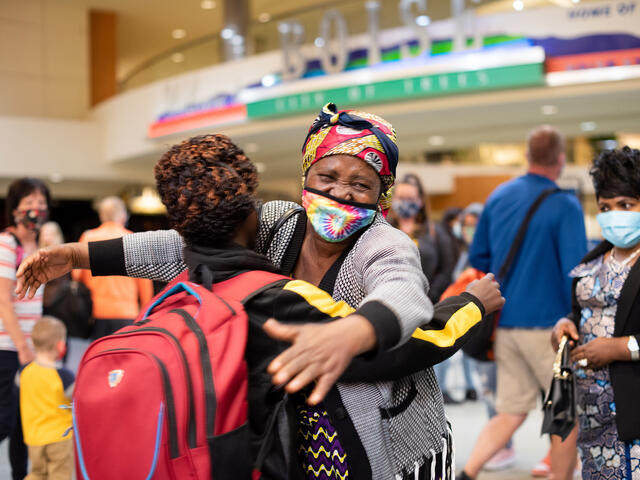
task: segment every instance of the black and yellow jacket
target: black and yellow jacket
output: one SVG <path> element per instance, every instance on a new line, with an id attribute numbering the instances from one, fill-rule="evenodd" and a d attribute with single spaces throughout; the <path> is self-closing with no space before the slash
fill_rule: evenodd
<path id="1" fill-rule="evenodd" d="M 275 318 L 284 323 L 320 323 L 346 316 L 357 311 L 343 301 L 335 301 L 327 292 L 302 280 L 282 279 L 247 297 L 243 303 L 249 319 L 249 329 L 246 355 L 249 371 L 249 422 L 252 434 L 252 457 L 256 458 L 265 442 L 277 442 L 268 447 L 267 457 L 262 464 L 264 478 L 296 478 L 302 474 L 293 460 L 288 466 L 285 459 L 296 460 L 294 454 L 285 455 L 280 450 L 293 447 L 290 443 L 264 438 L 268 422 L 283 400 L 283 392 L 273 387 L 270 376 L 266 372 L 267 365 L 288 346 L 267 336 L 261 327 L 270 318 Z M 403 345 L 391 350 L 377 351 L 355 358 L 340 381 L 368 381 L 393 380 L 427 368 L 448 358 L 462 346 L 484 315 L 483 305 L 472 295 L 465 293 L 458 297 L 452 297 L 435 306 L 433 319 L 428 325 L 416 330 L 410 340 Z M 190 280 L 208 286 L 251 270 L 278 271 L 264 256 L 238 246 L 225 249 L 216 249 L 195 247 L 185 249 L 184 256 L 189 269 Z M 349 441 L 347 436 L 342 443 L 349 452 Z M 389 344 L 383 339 L 378 339 L 378 345 Z M 376 330 L 377 335 L 384 335 L 385 329 Z M 292 439 L 295 431 L 292 425 L 290 433 Z"/>
<path id="2" fill-rule="evenodd" d="M 482 305 L 470 295 L 452 298 L 434 308 L 426 295 L 428 288 L 414 243 L 405 235 L 388 224 L 381 215 L 377 215 L 373 223 L 354 237 L 352 244 L 326 273 L 318 286 L 337 301 L 343 301 L 354 308 L 371 322 L 376 332 L 378 351 L 364 358 L 356 359 L 341 380 L 325 399 L 324 405 L 348 455 L 349 478 L 372 480 L 393 478 L 402 472 L 412 475 L 416 465 L 441 463 L 450 438 L 441 395 L 431 366 L 456 352 L 473 333 L 482 319 Z M 176 231 L 156 231 L 127 235 L 118 239 L 88 244 L 93 275 L 128 275 L 170 281 L 186 269 L 183 240 Z M 255 251 L 264 255 L 286 275 L 291 274 L 300 253 L 307 223 L 304 209 L 290 202 L 272 201 L 261 208 Z M 264 298 L 255 298 L 246 306 L 259 326 L 269 315 L 285 321 L 295 321 L 298 313 L 288 305 L 293 298 L 302 298 L 309 304 L 303 293 L 280 287 L 278 292 L 265 292 Z M 241 265 L 232 260 L 217 268 L 216 282 L 252 268 L 263 268 L 248 263 Z"/>

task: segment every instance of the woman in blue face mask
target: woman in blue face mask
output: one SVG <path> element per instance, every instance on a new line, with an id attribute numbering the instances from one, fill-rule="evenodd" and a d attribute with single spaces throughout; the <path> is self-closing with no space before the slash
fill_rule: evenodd
<path id="1" fill-rule="evenodd" d="M 640 253 L 640 150 L 625 147 L 619 150 L 604 151 L 594 162 L 591 172 L 600 213 L 597 217 L 605 240 L 586 256 L 571 273 L 573 277 L 573 310 L 568 317 L 560 320 L 555 326 L 552 341 L 556 348 L 563 335 L 569 336 L 575 346 L 571 354 L 576 374 L 576 392 L 578 419 L 578 433 L 577 442 L 582 459 L 582 479 L 587 480 L 598 478 L 618 479 L 633 478 L 640 474 L 640 416 L 637 412 L 637 402 L 640 397 L 640 354 L 638 346 L 640 335 L 640 264 L 637 260 Z"/>
<path id="2" fill-rule="evenodd" d="M 413 174 L 407 174 L 395 185 L 389 218 L 390 223 L 408 235 L 418 246 L 423 271 L 429 282 L 429 297 L 433 303 L 437 303 L 445 289 L 451 284 L 453 273 L 459 254 L 457 245 L 447 233 L 441 224 L 431 221 L 428 214 L 427 199 L 424 189 L 418 177 Z"/>

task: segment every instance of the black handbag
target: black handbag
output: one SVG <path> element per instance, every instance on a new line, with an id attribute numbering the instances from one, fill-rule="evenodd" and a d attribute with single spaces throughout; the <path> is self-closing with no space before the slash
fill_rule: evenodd
<path id="1" fill-rule="evenodd" d="M 541 434 L 559 435 L 564 441 L 576 424 L 575 383 L 574 374 L 570 364 L 568 337 L 564 336 L 560 344 L 553 367 L 553 378 L 548 392 L 543 404 L 543 418 Z"/>

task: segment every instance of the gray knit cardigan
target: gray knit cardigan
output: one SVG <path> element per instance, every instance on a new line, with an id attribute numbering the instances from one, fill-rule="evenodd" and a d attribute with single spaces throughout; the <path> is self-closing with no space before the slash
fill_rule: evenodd
<path id="1" fill-rule="evenodd" d="M 442 397 L 433 370 L 430 368 L 392 382 L 356 383 L 337 383 L 340 397 L 365 449 L 374 479 L 391 479 L 400 477 L 427 463 L 435 464 L 436 453 L 451 457 L 453 452 L 442 452 L 451 446 Z M 417 327 L 428 324 L 433 314 L 433 306 L 427 297 L 428 283 L 422 271 L 417 247 L 405 234 L 390 226 L 379 213 L 372 224 L 359 238 L 345 259 L 337 275 L 333 295 L 336 301 L 343 300 L 355 309 L 367 301 L 378 301 L 394 313 L 400 323 L 401 343 L 407 340 Z M 183 258 L 183 241 L 177 232 L 171 230 L 139 233 L 125 236 L 123 242 L 126 272 L 131 276 L 170 281 L 186 268 Z M 256 251 L 264 254 L 279 267 L 292 237 L 299 216 L 293 216 L 278 229 L 270 245 L 265 245 L 274 224 L 296 204 L 290 202 L 274 201 L 265 204 L 261 210 Z M 391 411 L 417 390 L 417 394 L 408 407 L 389 419 L 382 417 L 381 411 Z M 452 468 L 447 467 L 445 478 L 450 477 Z"/>

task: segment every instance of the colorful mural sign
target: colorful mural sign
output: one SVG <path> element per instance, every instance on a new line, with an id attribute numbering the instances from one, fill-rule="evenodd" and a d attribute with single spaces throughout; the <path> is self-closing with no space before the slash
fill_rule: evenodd
<path id="1" fill-rule="evenodd" d="M 246 77 L 259 80 L 235 87 L 235 92 L 210 81 L 218 65 L 202 72 L 203 81 L 197 95 L 177 95 L 178 101 L 162 101 L 166 105 L 149 128 L 148 136 L 154 138 L 204 127 L 300 113 L 316 110 L 329 100 L 343 106 L 408 100 L 545 84 L 545 73 L 640 64 L 640 0 L 624 0 L 580 5 L 570 8 L 552 7 L 474 17 L 475 36 L 466 39 L 466 46 L 482 44 L 482 49 L 457 51 L 460 47 L 460 40 L 456 35 L 456 18 L 431 23 L 429 51 L 423 52 L 413 29 L 406 27 L 379 32 L 380 54 L 377 64 L 370 58 L 366 34 L 348 38 L 349 48 L 343 72 L 326 75 L 316 48 L 312 45 L 297 46 L 306 60 L 303 78 L 287 82 L 282 81 L 284 63 L 271 53 L 234 62 L 234 67 L 248 72 Z M 171 91 L 182 88 L 187 94 L 190 88 L 181 78 L 167 81 Z M 495 58 L 512 58 L 502 63 Z M 276 61 L 264 62 L 268 55 Z"/>

